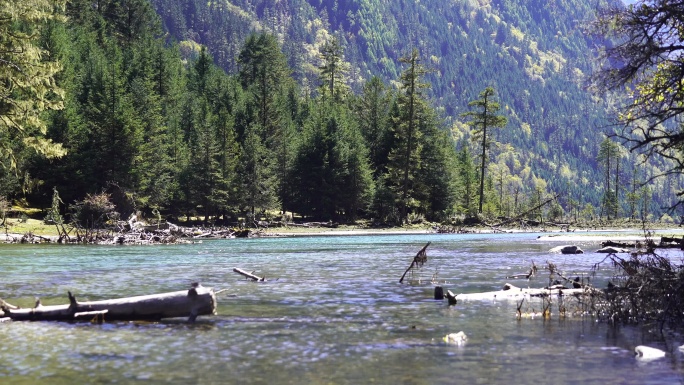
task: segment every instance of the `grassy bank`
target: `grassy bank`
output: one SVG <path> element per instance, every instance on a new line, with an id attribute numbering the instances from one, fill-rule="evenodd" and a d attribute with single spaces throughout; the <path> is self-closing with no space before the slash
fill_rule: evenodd
<path id="1" fill-rule="evenodd" d="M 42 236 L 58 236 L 57 226 L 45 224 L 44 221 L 35 219 L 26 219 L 8 218 L 5 222 L 5 226 L 0 227 L 0 232 L 4 233 L 21 234 L 25 234 L 29 233 Z"/>

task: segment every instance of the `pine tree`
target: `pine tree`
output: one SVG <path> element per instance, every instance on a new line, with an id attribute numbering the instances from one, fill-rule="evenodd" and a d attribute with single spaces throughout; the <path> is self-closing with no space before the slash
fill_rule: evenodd
<path id="1" fill-rule="evenodd" d="M 337 101 L 342 99 L 349 93 L 349 88 L 346 84 L 346 76 L 349 65 L 344 60 L 343 49 L 338 38 L 334 37 L 329 41 L 321 49 L 321 57 L 323 61 L 323 65 L 319 68 L 320 72 L 321 88 L 320 86 L 321 94 L 325 97 L 329 97 Z"/>
<path id="2" fill-rule="evenodd" d="M 481 150 L 480 158 L 481 162 L 480 171 L 480 177 L 479 200 L 478 213 L 482 214 L 484 198 L 484 189 L 486 165 L 487 161 L 487 151 L 490 147 L 491 141 L 489 130 L 495 128 L 499 128 L 504 127 L 507 123 L 507 118 L 497 114 L 500 108 L 495 96 L 495 91 L 492 87 L 488 87 L 479 94 L 479 99 L 470 102 L 468 105 L 476 110 L 467 112 L 461 115 L 471 119 L 468 123 L 473 129 L 473 140 L 480 142 Z"/>
<path id="3" fill-rule="evenodd" d="M 355 114 L 369 152 L 369 157 L 375 178 L 378 178 L 384 172 L 387 164 L 389 151 L 392 144 L 392 133 L 389 126 L 390 118 L 390 109 L 392 101 L 390 92 L 378 77 L 373 77 L 364 85 L 362 95 L 356 99 L 355 106 Z"/>
<path id="4" fill-rule="evenodd" d="M 288 94 L 294 86 L 286 60 L 274 35 L 262 33 L 250 35 L 240 53 L 238 60 L 240 66 L 239 79 L 247 98 L 244 113 L 244 120 L 237 123 L 239 132 L 250 131 L 258 136 L 249 140 L 261 139 L 261 144 L 251 143 L 256 148 L 264 147 L 264 162 L 262 172 L 252 172 L 244 177 L 260 175 L 273 182 L 265 187 L 273 190 L 263 195 L 269 197 L 281 193 L 279 200 L 284 203 L 284 187 L 291 143 L 286 139 L 292 126 L 287 113 L 287 102 Z M 263 184 L 263 181 L 251 181 L 252 184 Z M 271 197 L 264 201 L 268 201 L 270 206 Z M 262 167 L 259 163 L 253 167 Z"/>
<path id="5" fill-rule="evenodd" d="M 193 92 L 187 101 L 186 113 L 182 125 L 186 127 L 189 146 L 188 170 L 184 179 L 186 185 L 185 189 L 190 210 L 202 206 L 205 222 L 210 218 L 225 214 L 230 206 L 235 206 L 239 203 L 237 199 L 237 164 L 240 153 L 234 130 L 234 118 L 230 111 L 240 102 L 234 99 L 239 97 L 228 91 L 237 85 L 228 81 L 225 75 L 214 66 L 211 58 L 203 48 L 194 64 L 189 87 Z"/>
<path id="6" fill-rule="evenodd" d="M 388 168 L 389 181 L 397 181 L 392 184 L 399 207 L 399 217 L 400 223 L 406 223 L 410 206 L 415 207 L 415 190 L 414 182 L 421 167 L 422 135 L 420 128 L 421 119 L 425 119 L 427 107 L 423 90 L 430 86 L 421 80 L 427 71 L 420 61 L 418 51 L 414 49 L 410 55 L 404 57 L 399 60 L 407 66 L 400 76 L 401 88 L 397 103 L 397 114 L 393 116 L 392 124 L 394 132 L 394 146 L 390 152 Z"/>
<path id="7" fill-rule="evenodd" d="M 604 189 L 604 193 L 601 206 L 601 216 L 606 215 L 608 220 L 617 217 L 619 204 L 618 197 L 618 192 L 619 164 L 621 156 L 618 145 L 608 138 L 606 138 L 600 143 L 599 152 L 597 158 L 605 172 Z M 611 165 L 616 166 L 614 189 L 611 185 Z"/>
<path id="8" fill-rule="evenodd" d="M 473 216 L 476 212 L 477 208 L 475 203 L 477 198 L 477 175 L 471 154 L 466 144 L 462 144 L 461 149 L 457 155 L 458 184 L 457 195 L 460 199 L 457 202 L 458 211 L 468 216 Z"/>
<path id="9" fill-rule="evenodd" d="M 240 194 L 247 209 L 248 215 L 252 220 L 257 220 L 257 210 L 268 210 L 276 208 L 278 204 L 278 198 L 273 187 L 275 184 L 274 174 L 272 170 L 272 164 L 267 150 L 260 137 L 259 128 L 254 125 L 249 128 L 245 134 L 240 160 L 239 173 L 241 175 L 242 183 Z"/>
<path id="10" fill-rule="evenodd" d="M 455 188 L 457 184 L 454 146 L 452 141 L 445 131 L 441 130 L 433 113 L 428 113 L 421 123 L 420 130 L 423 134 L 423 145 L 421 151 L 421 167 L 417 179 L 419 188 L 416 195 L 420 203 L 421 210 L 429 220 L 443 221 L 453 212 L 456 201 Z"/>

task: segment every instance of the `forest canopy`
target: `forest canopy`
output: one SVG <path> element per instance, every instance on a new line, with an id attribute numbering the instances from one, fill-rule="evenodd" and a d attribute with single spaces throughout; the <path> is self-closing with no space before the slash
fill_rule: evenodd
<path id="1" fill-rule="evenodd" d="M 651 201 L 665 203 L 681 181 L 674 175 L 654 190 L 635 188 L 647 175 L 625 175 L 639 159 L 620 151 L 598 157 L 600 141 L 590 142 L 585 134 L 602 120 L 601 106 L 581 95 L 569 61 L 549 54 L 554 50 L 549 41 L 532 41 L 531 21 L 550 20 L 546 14 L 527 15 L 508 1 L 478 12 L 463 5 L 444 11 L 454 17 L 451 28 L 468 33 L 443 33 L 449 40 L 438 46 L 423 27 L 412 30 L 384 19 L 385 31 L 373 31 L 371 19 L 384 12 L 374 1 L 340 5 L 336 14 L 323 3 L 319 8 L 303 4 L 297 20 L 318 20 L 307 30 L 261 2 L 240 12 L 213 3 L 134 0 L 70 1 L 64 4 L 34 0 L 35 14 L 21 16 L 24 2 L 6 0 L 7 35 L 0 37 L 0 50 L 11 56 L 17 39 L 33 54 L 23 66 L 34 74 L 25 80 L 8 65 L 0 66 L 0 75 L 5 77 L 0 117 L 3 167 L 0 171 L 0 196 L 42 208 L 52 208 L 55 190 L 66 204 L 62 211 L 94 194 L 107 193 L 123 217 L 135 211 L 224 223 L 294 215 L 322 221 L 351 222 L 362 218 L 377 223 L 404 224 L 426 220 L 444 222 L 480 215 L 512 217 L 524 213 L 533 219 L 571 220 L 661 214 Z M 488 89 L 497 94 L 500 118 L 509 123 L 478 142 L 477 126 L 472 131 L 457 112 Z M 455 54 L 472 58 L 443 68 L 440 64 L 466 41 L 480 48 Z M 431 41 L 410 50 L 395 45 L 405 33 L 408 42 Z M 471 71 L 512 76 L 474 79 Z M 532 210 L 552 196 L 560 196 L 553 206 Z M 563 44 L 584 40 L 567 30 Z M 520 67 L 543 52 L 544 61 Z M 610 170 L 607 185 L 602 183 L 603 168 Z M 494 14 L 506 15 L 506 24 L 494 18 Z M 589 68 L 576 60 L 572 68 Z M 522 70 L 526 83 L 515 77 Z M 506 62 L 510 67 L 491 69 Z M 495 39 L 477 40 L 488 34 Z M 490 151 L 482 155 L 482 144 Z"/>

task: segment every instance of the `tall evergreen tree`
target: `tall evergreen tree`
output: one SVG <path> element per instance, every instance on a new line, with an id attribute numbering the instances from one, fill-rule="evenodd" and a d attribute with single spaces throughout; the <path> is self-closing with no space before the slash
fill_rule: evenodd
<path id="1" fill-rule="evenodd" d="M 190 209 L 201 206 L 205 220 L 226 213 L 228 206 L 237 205 L 237 200 L 233 198 L 237 193 L 236 175 L 239 151 L 233 124 L 233 115 L 229 112 L 240 102 L 234 99 L 237 97 L 228 91 L 236 85 L 226 80 L 226 76 L 213 65 L 211 57 L 202 49 L 190 75 L 190 87 L 193 91 L 187 102 L 185 121 L 189 146 L 189 169 L 184 180 L 187 185 L 185 189 L 189 194 Z"/>
<path id="2" fill-rule="evenodd" d="M 601 216 L 606 215 L 608 220 L 617 217 L 619 204 L 618 199 L 618 169 L 620 155 L 619 152 L 619 145 L 615 143 L 609 138 L 605 138 L 601 143 L 597 158 L 605 172 L 604 189 L 604 194 L 602 199 L 601 212 Z M 610 167 L 616 167 L 614 190 L 611 186 L 611 176 L 612 168 Z"/>
<path id="3" fill-rule="evenodd" d="M 457 211 L 458 211 L 468 216 L 473 216 L 477 211 L 477 207 L 475 203 L 477 198 L 477 173 L 468 147 L 465 143 L 461 145 L 461 150 L 457 153 L 458 174 L 459 184 L 457 196 L 460 198 L 457 203 Z"/>
<path id="4" fill-rule="evenodd" d="M 390 130 L 390 109 L 392 101 L 391 93 L 378 77 L 373 77 L 364 85 L 362 94 L 356 99 L 355 108 L 356 117 L 369 152 L 369 156 L 375 179 L 387 170 L 385 170 L 387 163 L 389 151 L 392 145 L 392 133 Z"/>
<path id="5" fill-rule="evenodd" d="M 507 123 L 507 118 L 501 115 L 497 115 L 500 107 L 495 95 L 495 91 L 492 87 L 488 87 L 479 94 L 479 99 L 470 102 L 468 105 L 476 110 L 467 112 L 461 115 L 471 119 L 468 123 L 473 129 L 473 140 L 479 142 L 481 148 L 480 161 L 481 159 L 480 172 L 480 177 L 479 200 L 478 213 L 482 213 L 484 197 L 484 191 L 485 175 L 487 159 L 487 152 L 491 143 L 491 135 L 487 130 L 504 127 Z"/>
<path id="6" fill-rule="evenodd" d="M 343 49 L 338 38 L 334 36 L 330 41 L 326 42 L 321 51 L 321 57 L 324 64 L 320 67 L 321 93 L 324 97 L 329 97 L 337 101 L 341 100 L 349 92 L 349 88 L 346 84 L 346 76 L 348 69 L 348 64 L 344 60 Z"/>
<path id="7" fill-rule="evenodd" d="M 393 116 L 394 146 L 390 152 L 388 168 L 389 180 L 399 182 L 393 185 L 399 207 L 399 219 L 401 223 L 406 223 L 409 206 L 414 206 L 415 192 L 414 181 L 421 167 L 422 134 L 419 128 L 422 120 L 426 118 L 427 108 L 424 91 L 430 86 L 422 80 L 427 71 L 421 62 L 418 52 L 415 48 L 408 56 L 403 57 L 400 61 L 408 67 L 400 75 L 401 89 L 397 103 L 397 114 Z"/>
<path id="8" fill-rule="evenodd" d="M 72 167 L 76 167 L 84 177 L 83 186 L 89 193 L 98 192 L 110 182 L 114 182 L 127 189 L 138 189 L 140 180 L 139 167 L 141 145 L 143 144 L 143 126 L 140 115 L 136 113 L 131 95 L 127 90 L 126 78 L 123 69 L 123 57 L 120 49 L 113 41 L 107 40 L 102 48 L 90 38 L 85 38 L 81 49 L 85 50 L 75 54 L 81 54 L 85 60 L 78 87 L 77 108 L 80 117 L 72 135 L 73 151 Z"/>
<path id="9" fill-rule="evenodd" d="M 446 219 L 448 215 L 453 213 L 456 200 L 456 169 L 454 145 L 452 140 L 445 131 L 440 129 L 433 111 L 428 110 L 425 117 L 421 122 L 420 130 L 423 134 L 423 145 L 421 151 L 421 167 L 417 179 L 420 188 L 417 194 L 420 204 L 421 211 L 426 215 L 428 219 L 441 221 Z"/>
<path id="10" fill-rule="evenodd" d="M 264 197 L 280 194 L 279 200 L 283 202 L 285 198 L 283 194 L 291 143 L 287 139 L 292 126 L 287 111 L 288 94 L 294 86 L 286 60 L 274 35 L 264 33 L 249 35 L 239 56 L 240 71 L 238 77 L 247 97 L 244 114 L 245 119 L 240 122 L 243 127 L 238 127 L 238 132 L 250 132 L 259 135 L 249 140 L 261 140 L 261 144 L 252 143 L 254 148 L 264 148 L 264 157 L 259 163 L 255 163 L 253 167 L 264 167 L 260 172 L 252 172 L 244 177 L 248 178 L 255 175 L 261 175 L 274 183 L 264 185 L 264 181 L 252 181 L 251 184 L 261 184 L 263 188 L 272 189 Z M 272 199 L 259 200 L 265 202 Z"/>

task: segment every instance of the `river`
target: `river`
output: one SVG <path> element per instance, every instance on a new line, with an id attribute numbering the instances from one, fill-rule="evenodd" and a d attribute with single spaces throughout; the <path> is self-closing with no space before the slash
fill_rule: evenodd
<path id="1" fill-rule="evenodd" d="M 591 319 L 553 316 L 548 321 L 538 317 L 516 320 L 514 301 L 473 301 L 450 306 L 444 301 L 433 301 L 433 276 L 455 294 L 501 289 L 507 275 L 526 272 L 533 261 L 540 266 L 551 260 L 568 276 L 587 275 L 593 265 L 606 256 L 595 252 L 599 241 L 574 242 L 587 252 L 573 256 L 548 253 L 559 241 L 537 238 L 538 234 L 483 234 L 449 235 L 322 236 L 204 241 L 200 244 L 161 246 L 100 246 L 0 245 L 0 298 L 27 307 L 39 296 L 44 304 L 67 303 L 66 292 L 72 290 L 79 300 L 95 300 L 181 290 L 197 280 L 207 287 L 226 290 L 218 295 L 218 315 L 201 317 L 193 325 L 175 321 L 156 323 L 116 323 L 0 322 L 0 384 L 422 384 L 525 384 L 530 383 L 661 384 L 684 383 L 684 354 L 677 349 L 684 343 L 684 336 L 668 331 L 664 336 L 641 327 L 611 327 Z M 417 251 L 429 241 L 428 262 L 408 286 L 397 282 Z M 647 363 L 634 358 L 634 347 L 643 344 L 666 350 L 667 357 Z M 463 331 L 469 338 L 464 346 L 447 345 L 442 339 L 446 334 Z M 236 266 L 268 278 L 266 283 L 249 282 L 231 270 Z M 604 285 L 611 272 L 606 264 L 594 279 L 597 285 Z M 541 272 L 531 286 L 544 286 L 548 277 Z M 670 257 L 681 261 L 681 252 L 673 251 Z M 510 281 L 522 287 L 527 281 Z"/>

